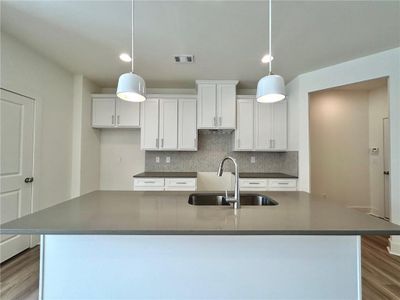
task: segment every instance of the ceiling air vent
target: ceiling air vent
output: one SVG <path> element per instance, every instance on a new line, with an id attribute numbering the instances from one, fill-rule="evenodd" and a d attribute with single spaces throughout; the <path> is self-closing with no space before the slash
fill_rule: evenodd
<path id="1" fill-rule="evenodd" d="M 174 57 L 174 61 L 177 63 L 194 63 L 194 56 L 192 55 L 175 55 Z"/>

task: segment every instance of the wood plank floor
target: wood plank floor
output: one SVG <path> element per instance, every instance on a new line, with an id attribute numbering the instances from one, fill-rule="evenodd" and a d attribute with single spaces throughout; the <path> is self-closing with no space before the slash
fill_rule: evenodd
<path id="1" fill-rule="evenodd" d="M 388 238 L 379 236 L 362 237 L 362 278 L 363 300 L 400 300 L 400 257 L 391 255 L 387 252 Z M 39 246 L 25 251 L 0 265 L 0 299 L 5 300 L 17 299 L 22 300 L 30 300 L 37 299 L 38 295 L 39 255 Z"/>

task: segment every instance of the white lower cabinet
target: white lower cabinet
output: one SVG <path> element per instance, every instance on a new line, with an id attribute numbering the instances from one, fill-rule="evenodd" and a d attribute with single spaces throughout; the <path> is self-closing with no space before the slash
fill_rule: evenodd
<path id="1" fill-rule="evenodd" d="M 137 191 L 197 191 L 197 178 L 134 178 L 134 190 Z"/>
<path id="2" fill-rule="evenodd" d="M 165 191 L 195 191 L 197 188 L 197 179 L 195 178 L 165 178 Z"/>
<path id="3" fill-rule="evenodd" d="M 243 191 L 297 191 L 297 179 L 276 179 L 254 178 L 240 178 L 239 181 L 240 190 Z"/>
<path id="4" fill-rule="evenodd" d="M 134 190 L 137 191 L 162 191 L 164 190 L 165 180 L 164 178 L 134 178 Z"/>

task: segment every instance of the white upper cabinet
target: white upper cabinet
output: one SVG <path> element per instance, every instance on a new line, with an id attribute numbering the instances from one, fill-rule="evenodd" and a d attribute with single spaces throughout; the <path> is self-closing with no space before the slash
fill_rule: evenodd
<path id="1" fill-rule="evenodd" d="M 255 98 L 238 98 L 237 103 L 237 127 L 235 133 L 235 150 L 248 151 L 253 150 L 254 145 L 253 140 L 254 142 L 254 123 L 253 119 L 254 111 L 254 106 Z"/>
<path id="2" fill-rule="evenodd" d="M 92 127 L 99 128 L 140 128 L 140 104 L 138 103 L 130 102 L 122 100 L 112 94 L 92 94 Z"/>
<path id="3" fill-rule="evenodd" d="M 181 150 L 197 150 L 197 142 L 196 107 L 197 103 L 196 99 L 179 99 L 179 108 L 178 127 L 179 125 L 178 134 L 179 132 L 178 139 L 178 148 Z"/>
<path id="4" fill-rule="evenodd" d="M 217 112 L 218 122 L 217 127 L 223 129 L 235 129 L 236 127 L 236 84 L 228 83 L 226 84 L 217 84 Z"/>
<path id="5" fill-rule="evenodd" d="M 115 97 L 92 97 L 92 127 L 103 128 L 115 127 Z"/>
<path id="6" fill-rule="evenodd" d="M 273 137 L 272 146 L 273 150 L 277 151 L 282 150 L 287 150 L 287 100 L 284 100 L 273 104 L 274 108 L 273 109 L 273 130 L 272 139 Z"/>
<path id="7" fill-rule="evenodd" d="M 198 105 L 197 109 L 198 129 L 236 129 L 236 86 L 239 81 L 221 81 L 202 80 L 196 81 L 198 92 Z"/>
<path id="8" fill-rule="evenodd" d="M 264 150 L 268 150 L 272 149 L 273 133 L 273 104 L 258 103 L 255 99 L 255 104 L 255 150 L 263 151 Z"/>
<path id="9" fill-rule="evenodd" d="M 118 127 L 131 128 L 136 128 L 140 127 L 140 103 L 131 102 L 122 100 L 118 98 L 116 100 L 116 124 Z"/>
<path id="10" fill-rule="evenodd" d="M 257 103 L 255 97 L 238 96 L 237 105 L 237 128 L 235 132 L 235 151 L 287 151 L 287 100 L 271 104 Z"/>
<path id="11" fill-rule="evenodd" d="M 142 104 L 142 117 L 141 140 L 141 148 L 147 150 L 158 150 L 159 146 L 159 99 L 146 99 Z"/>
<path id="12" fill-rule="evenodd" d="M 178 147 L 178 99 L 160 99 L 160 103 L 159 132 L 160 143 L 159 148 L 162 150 L 176 150 Z"/>
<path id="13" fill-rule="evenodd" d="M 197 150 L 196 106 L 196 98 L 184 98 L 180 99 L 169 96 L 167 97 L 147 99 L 142 106 L 142 119 L 141 142 L 141 149 L 146 150 L 171 151 L 178 151 L 182 150 L 189 151 L 193 151 Z"/>
<path id="14" fill-rule="evenodd" d="M 197 112 L 198 118 L 198 128 L 216 128 L 217 107 L 217 103 L 216 84 L 209 84 L 205 83 L 198 85 L 198 107 Z"/>

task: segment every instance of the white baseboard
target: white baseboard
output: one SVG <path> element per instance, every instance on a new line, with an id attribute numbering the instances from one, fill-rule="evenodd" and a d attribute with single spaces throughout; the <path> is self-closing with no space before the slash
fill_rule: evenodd
<path id="1" fill-rule="evenodd" d="M 348 208 L 354 209 L 367 214 L 371 213 L 371 208 L 367 206 L 348 206 Z"/>
<path id="2" fill-rule="evenodd" d="M 400 236 L 391 236 L 389 240 L 389 245 L 387 248 L 390 254 L 400 256 Z"/>

